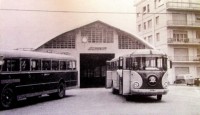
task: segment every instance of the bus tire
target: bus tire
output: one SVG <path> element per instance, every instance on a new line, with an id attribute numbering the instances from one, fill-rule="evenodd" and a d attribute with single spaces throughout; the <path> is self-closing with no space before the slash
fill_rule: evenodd
<path id="1" fill-rule="evenodd" d="M 5 109 L 13 107 L 16 101 L 16 96 L 12 88 L 7 87 L 3 89 L 1 95 L 0 99 L 1 101 L 1 107 Z"/>
<path id="2" fill-rule="evenodd" d="M 157 100 L 160 101 L 161 101 L 162 97 L 162 95 L 157 95 Z"/>
<path id="3" fill-rule="evenodd" d="M 63 98 L 65 95 L 65 84 L 62 82 L 60 82 L 57 89 L 58 89 L 57 97 L 59 98 Z"/>
<path id="4" fill-rule="evenodd" d="M 113 85 L 113 81 L 112 83 L 112 93 L 114 94 L 118 94 L 118 90 L 115 89 Z"/>
<path id="5" fill-rule="evenodd" d="M 114 88 L 112 88 L 112 93 L 114 94 L 118 94 L 118 90 L 117 90 Z"/>

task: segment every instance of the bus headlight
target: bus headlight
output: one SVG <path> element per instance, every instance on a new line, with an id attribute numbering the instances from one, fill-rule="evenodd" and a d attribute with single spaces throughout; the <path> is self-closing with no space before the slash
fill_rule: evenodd
<path id="1" fill-rule="evenodd" d="M 166 72 L 163 76 L 162 80 L 162 84 L 163 88 L 167 88 L 168 86 L 168 73 Z"/>
<path id="2" fill-rule="evenodd" d="M 133 87 L 134 88 L 139 88 L 139 83 L 138 82 L 134 82 Z"/>
<path id="3" fill-rule="evenodd" d="M 131 74 L 131 85 L 133 89 L 137 89 L 141 87 L 143 83 L 141 76 L 136 72 L 132 71 Z"/>

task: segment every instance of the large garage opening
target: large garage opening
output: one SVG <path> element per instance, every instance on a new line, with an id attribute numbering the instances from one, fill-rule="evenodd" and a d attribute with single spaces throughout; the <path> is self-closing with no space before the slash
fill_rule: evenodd
<path id="1" fill-rule="evenodd" d="M 106 61 L 111 59 L 114 58 L 114 54 L 80 54 L 80 87 L 82 88 L 99 87 L 103 87 L 105 86 L 106 70 Z"/>

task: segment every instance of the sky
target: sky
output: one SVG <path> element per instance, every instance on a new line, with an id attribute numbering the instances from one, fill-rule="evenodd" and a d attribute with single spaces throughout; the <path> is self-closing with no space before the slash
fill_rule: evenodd
<path id="1" fill-rule="evenodd" d="M 75 29 L 82 26 L 93 22 L 99 20 L 132 34 L 135 34 L 136 24 L 136 14 L 127 14 L 130 13 L 135 13 L 134 0 L 0 0 L 0 49 L 5 49 L 28 48 L 36 48 L 51 39 L 61 34 L 70 30 Z M 110 13 L 91 13 L 92 12 L 114 12 L 114 14 Z M 126 12 L 127 13 L 118 13 L 115 12 Z M 67 11 L 76 11 L 74 12 L 65 12 Z M 57 12 L 51 12 L 55 10 Z M 84 13 L 89 11 L 90 13 Z"/>

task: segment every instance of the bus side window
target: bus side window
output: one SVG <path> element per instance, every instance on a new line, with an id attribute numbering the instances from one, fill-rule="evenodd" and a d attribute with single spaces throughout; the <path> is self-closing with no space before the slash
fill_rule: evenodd
<path id="1" fill-rule="evenodd" d="M 12 71 L 19 71 L 20 69 L 20 60 L 18 59 L 12 59 L 12 61 L 11 65 Z"/>
<path id="2" fill-rule="evenodd" d="M 74 68 L 72 69 L 76 70 L 76 61 L 73 61 L 73 66 Z"/>
<path id="3" fill-rule="evenodd" d="M 31 70 L 41 70 L 41 60 L 39 60 L 33 59 L 35 60 L 31 60 Z"/>
<path id="4" fill-rule="evenodd" d="M 76 62 L 74 61 L 70 61 L 69 66 L 69 67 L 71 70 L 75 70 L 76 68 Z"/>
<path id="5" fill-rule="evenodd" d="M 59 61 L 52 61 L 52 70 L 59 70 Z"/>
<path id="6" fill-rule="evenodd" d="M 126 58 L 126 69 L 131 69 L 132 58 Z"/>
<path id="7" fill-rule="evenodd" d="M 111 62 L 112 66 L 111 64 L 112 68 L 112 70 L 115 70 L 115 63 L 113 62 Z"/>
<path id="8" fill-rule="evenodd" d="M 7 71 L 7 63 L 8 63 L 7 59 L 4 59 L 4 64 L 2 68 L 2 71 Z"/>
<path id="9" fill-rule="evenodd" d="M 3 66 L 3 71 L 19 71 L 20 70 L 19 67 L 19 63 L 20 63 L 19 59 L 5 59 L 5 62 Z"/>
<path id="10" fill-rule="evenodd" d="M 117 70 L 118 66 L 118 61 L 116 61 L 115 60 L 114 65 L 115 70 Z"/>
<path id="11" fill-rule="evenodd" d="M 21 70 L 24 71 L 30 71 L 30 59 L 21 59 Z"/>
<path id="12" fill-rule="evenodd" d="M 11 71 L 11 65 L 10 67 L 11 63 L 11 59 L 4 59 L 3 71 Z"/>
<path id="13" fill-rule="evenodd" d="M 118 69 L 123 69 L 123 57 L 119 57 L 118 64 Z"/>
<path id="14" fill-rule="evenodd" d="M 106 64 L 107 70 L 111 70 L 111 63 L 110 62 L 106 62 Z"/>
<path id="15" fill-rule="evenodd" d="M 67 64 L 65 61 L 60 61 L 60 70 L 66 70 Z"/>
<path id="16" fill-rule="evenodd" d="M 43 60 L 42 63 L 42 70 L 51 70 L 51 61 L 49 60 Z"/>
<path id="17" fill-rule="evenodd" d="M 70 62 L 68 61 L 66 61 L 66 69 L 69 70 L 70 70 Z"/>

